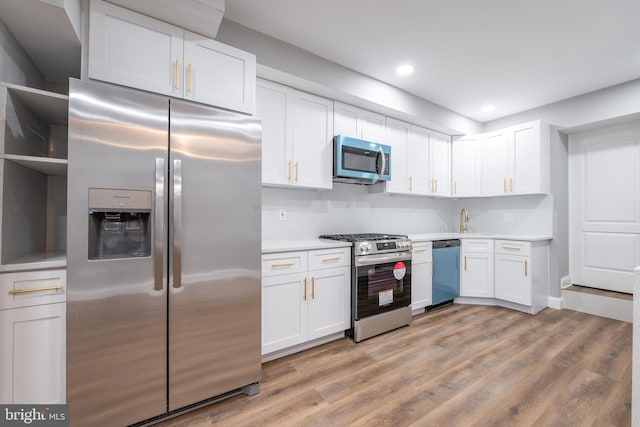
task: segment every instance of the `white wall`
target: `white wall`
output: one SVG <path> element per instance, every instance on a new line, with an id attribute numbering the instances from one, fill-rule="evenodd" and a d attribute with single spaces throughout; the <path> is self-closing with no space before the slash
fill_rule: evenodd
<path id="1" fill-rule="evenodd" d="M 320 191 L 263 187 L 262 199 L 263 207 L 262 224 L 263 240 L 316 238 L 321 234 L 350 233 L 364 232 L 395 233 L 452 232 L 455 213 L 452 200 L 382 194 L 369 194 L 367 186 L 335 183 L 333 190 Z M 280 209 L 286 209 L 287 218 L 284 222 L 278 219 Z"/>

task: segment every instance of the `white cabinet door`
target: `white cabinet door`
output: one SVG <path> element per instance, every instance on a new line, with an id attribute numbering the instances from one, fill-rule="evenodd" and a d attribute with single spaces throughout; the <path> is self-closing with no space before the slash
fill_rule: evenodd
<path id="1" fill-rule="evenodd" d="M 59 303 L 5 310 L 0 311 L 0 382 L 0 404 L 62 404 L 66 402 L 66 303 Z"/>
<path id="2" fill-rule="evenodd" d="M 508 194 L 509 156 L 509 147 L 508 134 L 507 130 L 500 130 L 483 135 L 482 146 L 482 194 L 487 196 L 496 195 L 504 195 Z"/>
<path id="3" fill-rule="evenodd" d="M 463 249 L 462 260 L 461 285 L 461 296 L 470 297 L 475 297 L 494 298 L 494 262 L 492 253 L 465 253 Z"/>
<path id="4" fill-rule="evenodd" d="M 350 328 L 350 267 L 345 267 L 310 271 L 308 281 L 312 285 L 308 290 L 307 297 L 309 318 L 308 323 L 308 340 L 343 331 Z"/>
<path id="5" fill-rule="evenodd" d="M 349 105 L 338 102 L 334 102 L 334 135 L 341 135 L 353 138 L 361 138 L 361 133 L 359 123 L 359 109 Z"/>
<path id="6" fill-rule="evenodd" d="M 262 184 L 287 185 L 291 183 L 292 163 L 292 141 L 291 136 L 292 120 L 291 105 L 292 89 L 266 81 L 258 80 L 256 90 L 256 116 L 262 120 Z"/>
<path id="7" fill-rule="evenodd" d="M 423 242 L 414 244 L 412 252 L 411 289 L 412 300 L 411 305 L 413 311 L 432 305 L 432 279 L 433 271 L 432 248 L 432 242 Z"/>
<path id="8" fill-rule="evenodd" d="M 496 298 L 528 306 L 532 305 L 532 298 L 531 261 L 528 257 L 495 253 L 495 296 Z"/>
<path id="9" fill-rule="evenodd" d="M 432 132 L 430 136 L 430 167 L 433 189 L 432 194 L 439 196 L 450 196 L 451 168 L 451 147 L 450 138 L 445 135 Z"/>
<path id="10" fill-rule="evenodd" d="M 295 186 L 323 189 L 332 189 L 333 163 L 332 159 L 333 149 L 333 101 L 294 90 L 293 103 L 292 138 L 293 142 L 293 150 L 292 181 Z"/>
<path id="11" fill-rule="evenodd" d="M 378 143 L 384 143 L 385 137 L 385 117 L 379 114 L 338 102 L 334 102 L 334 135 L 342 135 Z"/>
<path id="12" fill-rule="evenodd" d="M 393 193 L 409 193 L 409 169 L 410 165 L 409 160 L 409 137 L 411 125 L 394 119 L 386 118 L 386 141 L 387 145 L 391 146 L 391 165 L 390 170 L 391 176 L 391 180 L 385 183 L 385 191 Z"/>
<path id="13" fill-rule="evenodd" d="M 379 114 L 364 110 L 360 110 L 359 118 L 361 138 L 368 141 L 385 144 L 385 117 Z"/>
<path id="14" fill-rule="evenodd" d="M 510 178 L 510 191 L 514 194 L 525 194 L 548 193 L 547 180 L 544 179 L 545 173 L 545 162 L 544 155 L 549 156 L 549 150 L 545 142 L 546 136 L 542 139 L 540 121 L 538 121 L 516 126 L 510 128 L 510 136 L 512 141 L 510 145 L 511 168 L 509 176 Z M 548 165 L 546 173 L 548 176 Z"/>
<path id="15" fill-rule="evenodd" d="M 410 193 L 414 194 L 425 195 L 430 194 L 431 190 L 430 181 L 430 175 L 429 160 L 430 154 L 429 150 L 430 146 L 430 132 L 426 129 L 415 126 L 411 126 L 409 138 L 409 148 L 408 152 L 409 156 L 409 172 L 410 170 L 409 185 Z"/>
<path id="16" fill-rule="evenodd" d="M 481 182 L 482 178 L 481 171 L 482 140 L 480 135 L 468 135 L 452 141 L 452 195 L 462 197 L 481 196 Z"/>
<path id="17" fill-rule="evenodd" d="M 254 114 L 256 74 L 255 63 L 255 55 L 187 31 L 184 31 L 184 78 L 185 98 L 202 103 L 219 106 L 225 108 L 250 114 Z"/>
<path id="18" fill-rule="evenodd" d="M 262 355 L 307 341 L 307 303 L 306 299 L 307 291 L 306 284 L 308 275 L 304 272 L 277 276 L 263 277 L 262 282 Z"/>
<path id="19" fill-rule="evenodd" d="M 183 29 L 168 24 L 108 3 L 94 0 L 91 4 L 90 13 L 88 61 L 88 78 L 106 81 L 162 94 L 179 97 L 183 97 Z"/>

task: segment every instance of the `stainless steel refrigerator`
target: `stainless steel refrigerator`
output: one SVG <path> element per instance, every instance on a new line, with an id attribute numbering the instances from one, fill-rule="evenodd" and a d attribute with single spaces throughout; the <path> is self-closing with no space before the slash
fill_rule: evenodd
<path id="1" fill-rule="evenodd" d="M 121 426 L 167 415 L 235 393 L 257 394 L 261 377 L 261 293 L 260 270 L 261 236 L 261 122 L 252 117 L 115 86 L 71 79 L 69 93 L 67 352 L 67 398 L 72 426 Z"/>

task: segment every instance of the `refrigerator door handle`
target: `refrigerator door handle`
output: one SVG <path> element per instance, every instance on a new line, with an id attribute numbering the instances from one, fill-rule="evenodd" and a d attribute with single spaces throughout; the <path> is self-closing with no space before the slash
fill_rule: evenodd
<path id="1" fill-rule="evenodd" d="M 173 262 L 172 266 L 173 276 L 173 288 L 177 289 L 181 287 L 181 264 L 182 242 L 182 167 L 181 160 L 175 159 L 173 162 L 173 194 L 171 214 L 171 220 L 173 232 Z"/>
<path id="2" fill-rule="evenodd" d="M 165 187 L 165 158 L 155 158 L 155 218 L 154 261 L 154 290 L 159 291 L 164 290 L 164 267 L 163 263 L 164 257 L 164 236 L 165 232 L 164 225 L 164 209 Z"/>

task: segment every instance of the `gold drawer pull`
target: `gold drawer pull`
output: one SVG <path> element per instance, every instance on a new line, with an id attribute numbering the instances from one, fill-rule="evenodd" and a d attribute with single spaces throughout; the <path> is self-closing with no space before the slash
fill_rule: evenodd
<path id="1" fill-rule="evenodd" d="M 307 282 L 307 278 L 304 278 L 303 283 L 304 289 L 303 298 L 305 302 L 307 299 L 307 287 L 306 289 Z"/>
<path id="2" fill-rule="evenodd" d="M 511 246 L 503 246 L 503 249 L 513 251 L 520 251 L 521 249 L 522 248 Z"/>
<path id="3" fill-rule="evenodd" d="M 528 262 L 526 259 L 524 265 L 524 270 L 525 276 L 528 276 Z"/>
<path id="4" fill-rule="evenodd" d="M 427 251 L 427 249 L 414 249 L 414 252 L 417 253 L 423 253 Z"/>
<path id="5" fill-rule="evenodd" d="M 312 299 L 315 299 L 315 278 L 313 275 L 311 279 L 312 283 L 312 291 L 311 295 Z"/>
<path id="6" fill-rule="evenodd" d="M 340 260 L 342 258 L 340 257 L 333 257 L 329 258 L 326 258 L 322 259 L 322 262 L 327 262 Z"/>
<path id="7" fill-rule="evenodd" d="M 54 291 L 58 291 L 63 289 L 63 286 L 57 285 L 59 286 L 42 287 L 38 288 L 20 289 L 19 289 L 8 291 L 8 294 L 12 295 L 30 293 L 35 292 Z"/>
<path id="8" fill-rule="evenodd" d="M 271 264 L 272 268 L 281 267 L 285 267 L 292 266 L 295 264 L 291 262 L 292 263 L 285 263 Z"/>
<path id="9" fill-rule="evenodd" d="M 507 192 L 507 188 L 506 179 L 505 177 L 503 180 L 503 186 L 504 192 Z"/>

